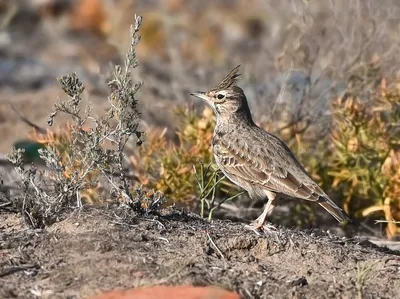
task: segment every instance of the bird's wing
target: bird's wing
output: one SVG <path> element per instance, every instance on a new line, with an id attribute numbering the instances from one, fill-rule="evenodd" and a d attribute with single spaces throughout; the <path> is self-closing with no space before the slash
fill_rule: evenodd
<path id="1" fill-rule="evenodd" d="M 239 139 L 230 140 L 227 138 L 222 138 L 215 143 L 213 148 L 216 160 L 221 169 L 229 178 L 240 186 L 246 186 L 248 191 L 258 196 L 263 189 L 273 192 L 307 200 L 317 202 L 331 214 L 334 218 L 340 222 L 350 219 L 348 215 L 332 201 L 316 183 L 312 179 L 296 159 L 288 147 L 280 140 L 274 136 L 262 131 L 247 142 Z M 252 184 L 255 188 L 250 188 Z"/>
<path id="2" fill-rule="evenodd" d="M 264 188 L 269 191 L 312 201 L 317 201 L 320 196 L 326 196 L 322 189 L 311 179 L 284 143 L 277 138 L 271 135 L 268 144 L 257 142 L 257 140 L 253 140 L 251 148 L 244 142 L 234 143 L 227 140 L 220 140 L 214 147 L 214 153 L 218 164 L 223 168 L 222 170 L 230 177 Z"/>

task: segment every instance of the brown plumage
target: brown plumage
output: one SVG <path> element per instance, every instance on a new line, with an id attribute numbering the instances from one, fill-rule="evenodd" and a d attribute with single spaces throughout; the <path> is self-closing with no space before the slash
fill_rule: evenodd
<path id="1" fill-rule="evenodd" d="M 240 66 L 241 65 L 238 65 L 225 76 L 225 78 L 214 88 L 210 90 L 213 91 L 217 91 L 229 88 L 230 87 L 236 83 L 239 80 L 240 76 L 239 72 Z"/>
<path id="2" fill-rule="evenodd" d="M 277 137 L 260 128 L 253 122 L 246 98 L 242 89 L 235 85 L 239 77 L 239 65 L 222 80 L 218 86 L 207 92 L 190 93 L 192 95 L 202 99 L 213 108 L 217 116 L 217 122 L 214 132 L 212 144 L 214 156 L 217 164 L 223 173 L 233 182 L 247 191 L 252 199 L 269 199 L 263 212 L 253 223 L 249 228 L 256 229 L 264 227 L 266 215 L 275 206 L 276 198 L 283 197 L 292 197 L 317 202 L 329 212 L 337 221 L 342 222 L 349 219 L 348 215 L 334 203 L 307 173 L 287 146 Z"/>

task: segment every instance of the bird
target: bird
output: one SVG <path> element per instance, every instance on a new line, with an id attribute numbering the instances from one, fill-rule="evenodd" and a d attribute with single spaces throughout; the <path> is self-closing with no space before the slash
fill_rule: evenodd
<path id="1" fill-rule="evenodd" d="M 346 212 L 337 206 L 311 177 L 286 144 L 276 136 L 264 130 L 253 121 L 248 102 L 243 90 L 237 84 L 240 77 L 239 70 L 241 65 L 238 65 L 224 77 L 222 81 L 215 87 L 206 92 L 191 92 L 190 95 L 201 99 L 211 107 L 217 116 L 212 141 L 212 151 L 217 165 L 224 175 L 232 182 L 246 191 L 253 200 L 267 200 L 263 211 L 247 228 L 256 231 L 270 231 L 275 229 L 274 225 L 267 224 L 266 217 L 276 205 L 279 198 L 292 198 L 301 199 L 317 203 L 329 212 L 338 222 L 342 223 L 350 220 Z"/>

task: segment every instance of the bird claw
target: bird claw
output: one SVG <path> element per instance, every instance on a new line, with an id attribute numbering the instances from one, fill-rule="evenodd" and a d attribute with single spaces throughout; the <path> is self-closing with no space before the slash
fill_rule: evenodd
<path id="1" fill-rule="evenodd" d="M 264 223 L 266 224 L 255 222 L 254 222 L 249 225 L 246 225 L 245 227 L 246 229 L 254 231 L 256 234 L 260 236 L 262 234 L 259 232 L 263 232 L 264 234 L 275 233 L 277 230 L 277 228 L 270 224 Z"/>

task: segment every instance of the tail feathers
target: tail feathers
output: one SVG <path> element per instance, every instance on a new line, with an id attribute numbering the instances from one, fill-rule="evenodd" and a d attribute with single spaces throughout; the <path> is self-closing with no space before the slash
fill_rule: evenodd
<path id="1" fill-rule="evenodd" d="M 320 197 L 318 201 L 318 203 L 330 213 L 337 221 L 341 223 L 347 220 L 347 221 L 351 221 L 350 217 L 340 208 L 336 205 L 333 201 L 326 197 Z"/>

